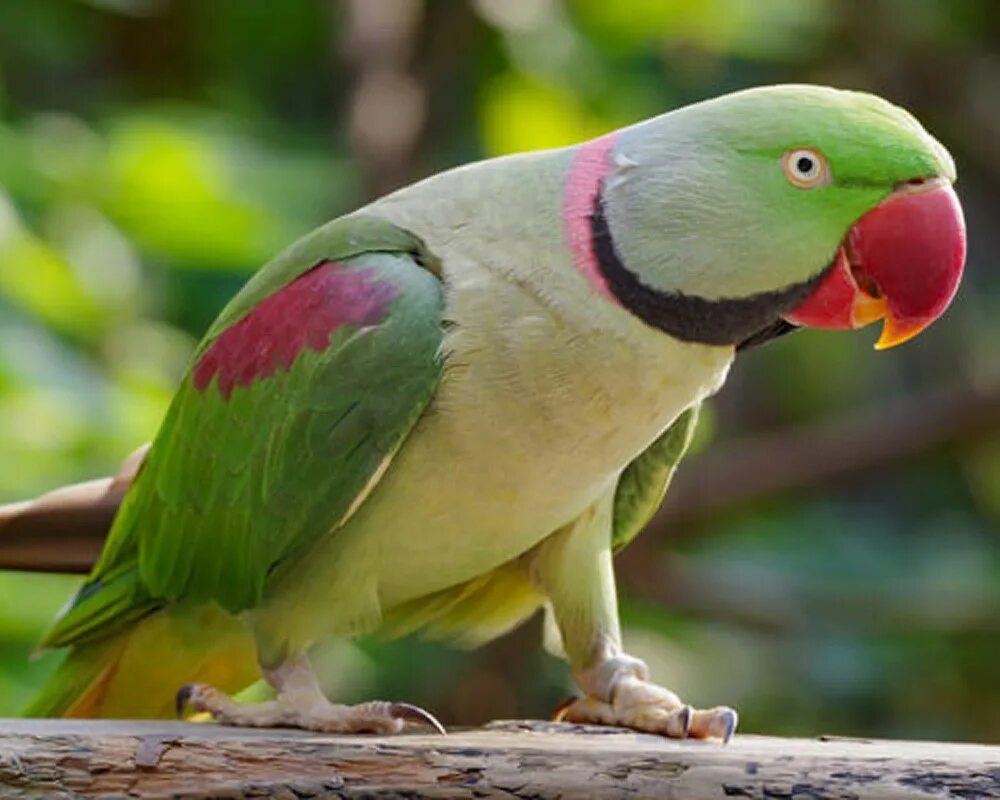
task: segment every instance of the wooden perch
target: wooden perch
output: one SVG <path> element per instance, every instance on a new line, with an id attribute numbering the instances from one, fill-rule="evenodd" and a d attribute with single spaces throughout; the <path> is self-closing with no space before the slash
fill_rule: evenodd
<path id="1" fill-rule="evenodd" d="M 404 797 L 605 798 L 779 798 L 819 800 L 826 798 L 1000 798 L 1000 746 L 880 741 L 834 738 L 810 740 L 737 735 L 729 745 L 694 741 L 679 742 L 612 729 L 539 722 L 501 722 L 443 737 L 413 734 L 396 737 L 330 736 L 294 731 L 248 730 L 182 723 L 89 721 L 0 720 L 0 795 L 4 798 L 77 797 L 198 798 Z"/>

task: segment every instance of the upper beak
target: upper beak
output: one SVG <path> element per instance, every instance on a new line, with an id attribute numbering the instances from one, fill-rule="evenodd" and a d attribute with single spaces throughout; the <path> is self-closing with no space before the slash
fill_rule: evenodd
<path id="1" fill-rule="evenodd" d="M 964 267 L 966 247 L 965 225 L 959 201 L 949 181 L 943 177 L 927 180 L 915 180 L 903 185 L 855 223 L 835 257 L 834 263 L 807 298 L 786 317 L 790 323 L 825 328 L 858 328 L 884 318 L 883 329 L 875 349 L 887 349 L 911 339 L 942 315 L 956 293 Z"/>

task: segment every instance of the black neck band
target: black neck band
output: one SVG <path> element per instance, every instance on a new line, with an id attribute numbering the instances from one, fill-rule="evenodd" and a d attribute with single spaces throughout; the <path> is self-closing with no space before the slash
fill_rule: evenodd
<path id="1" fill-rule="evenodd" d="M 622 306 L 646 323 L 684 341 L 715 345 L 731 345 L 743 348 L 757 345 L 796 329 L 780 317 L 800 303 L 811 291 L 821 276 L 777 291 L 764 292 L 743 298 L 709 300 L 698 296 L 656 290 L 646 285 L 624 265 L 617 253 L 605 214 L 602 193 L 597 192 L 591 219 L 591 240 L 592 251 L 611 292 Z"/>

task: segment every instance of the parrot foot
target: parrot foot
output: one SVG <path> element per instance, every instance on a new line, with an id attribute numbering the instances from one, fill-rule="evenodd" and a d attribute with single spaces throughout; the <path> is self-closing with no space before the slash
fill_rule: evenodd
<path id="1" fill-rule="evenodd" d="M 407 722 L 431 727 L 440 734 L 447 733 L 440 722 L 428 712 L 412 704 L 381 701 L 372 701 L 350 706 L 331 703 L 324 698 L 310 697 L 308 703 L 297 702 L 304 698 L 295 694 L 279 694 L 276 700 L 255 704 L 239 703 L 217 688 L 203 684 L 187 684 L 180 689 L 175 700 L 179 717 L 188 711 L 209 713 L 218 723 L 240 727 L 289 727 L 325 733 L 358 733 L 395 734 L 401 732 Z"/>
<path id="2" fill-rule="evenodd" d="M 554 720 L 616 726 L 676 738 L 717 738 L 727 743 L 736 729 L 738 716 L 735 710 L 724 705 L 702 710 L 683 703 L 675 693 L 648 681 L 646 666 L 640 661 L 624 655 L 602 663 L 591 675 L 583 675 L 582 686 L 594 685 L 593 674 L 602 672 L 610 677 L 600 694 L 609 699 L 603 701 L 598 695 L 569 699 L 556 710 Z"/>

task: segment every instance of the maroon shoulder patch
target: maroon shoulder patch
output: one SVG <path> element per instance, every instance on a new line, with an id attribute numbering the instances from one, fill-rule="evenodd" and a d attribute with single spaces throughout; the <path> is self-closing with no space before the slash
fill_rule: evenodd
<path id="1" fill-rule="evenodd" d="M 387 308 L 397 293 L 397 287 L 373 278 L 371 269 L 348 269 L 342 264 L 324 262 L 305 273 L 290 284 L 262 301 L 243 318 L 223 332 L 206 351 L 193 370 L 193 382 L 196 389 L 203 392 L 217 375 L 220 394 L 228 400 L 235 386 L 246 386 L 272 375 L 280 368 L 287 371 L 305 348 L 321 351 L 328 347 L 331 334 L 344 325 L 361 327 L 379 324 L 385 317 Z"/>

